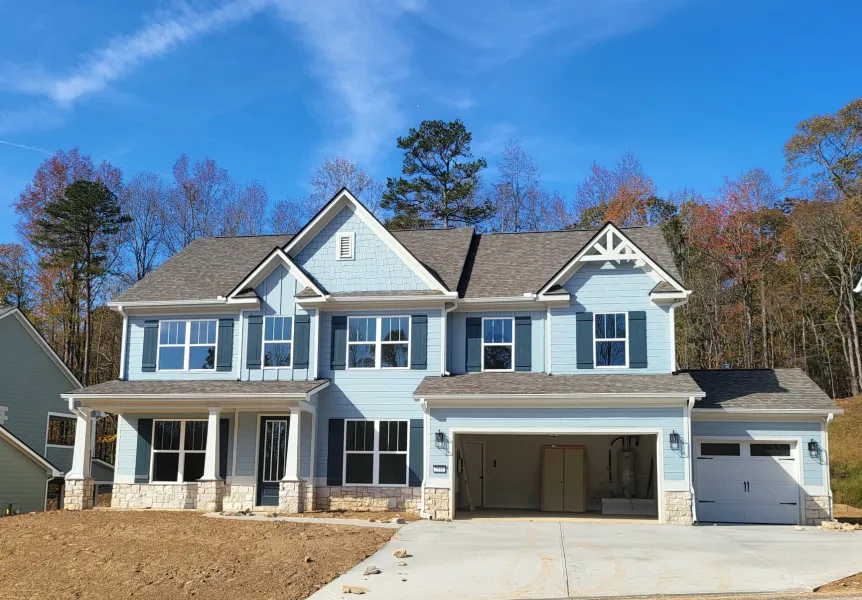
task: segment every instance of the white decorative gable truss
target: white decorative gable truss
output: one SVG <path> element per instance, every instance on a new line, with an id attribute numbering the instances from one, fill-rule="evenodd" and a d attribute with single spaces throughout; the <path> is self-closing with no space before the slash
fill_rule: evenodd
<path id="1" fill-rule="evenodd" d="M 551 300 L 569 296 L 561 286 L 573 276 L 584 264 L 612 262 L 618 264 L 628 261 L 644 271 L 656 282 L 656 286 L 650 294 L 652 301 L 669 300 L 684 300 L 692 293 L 662 268 L 619 229 L 611 223 L 607 223 L 597 233 L 539 292 L 539 300 Z"/>

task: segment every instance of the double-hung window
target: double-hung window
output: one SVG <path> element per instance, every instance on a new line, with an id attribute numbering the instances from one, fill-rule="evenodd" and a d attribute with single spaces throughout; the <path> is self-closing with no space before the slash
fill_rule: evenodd
<path id="1" fill-rule="evenodd" d="M 159 322 L 158 369 L 162 371 L 174 370 L 178 371 L 203 370 L 214 370 L 217 338 L 217 320 L 209 320 L 175 321 L 171 320 Z"/>
<path id="2" fill-rule="evenodd" d="M 396 316 L 392 317 L 348 317 L 348 369 L 354 369 L 409 369 L 409 356 L 410 318 L 405 316 Z"/>
<path id="3" fill-rule="evenodd" d="M 64 446 L 73 447 L 75 443 L 76 418 L 56 415 L 49 415 L 48 421 L 47 444 L 53 446 Z"/>
<path id="4" fill-rule="evenodd" d="M 514 318 L 483 318 L 482 356 L 482 371 L 514 371 L 513 359 L 514 339 L 513 328 Z"/>
<path id="5" fill-rule="evenodd" d="M 152 458 L 152 482 L 195 482 L 203 476 L 208 424 L 206 420 L 155 420 L 153 425 Z"/>
<path id="6" fill-rule="evenodd" d="M 619 367 L 628 367 L 627 332 L 627 313 L 596 313 L 594 317 L 594 330 L 595 364 L 596 368 Z"/>
<path id="7" fill-rule="evenodd" d="M 271 368 L 290 367 L 292 363 L 292 347 L 293 321 L 292 317 L 272 316 L 266 316 L 264 324 L 264 368 Z"/>
<path id="8" fill-rule="evenodd" d="M 389 421 L 357 420 L 346 420 L 345 425 L 344 481 L 346 485 L 386 485 L 403 486 L 408 484 L 408 451 L 409 445 L 408 421 L 404 420 Z"/>

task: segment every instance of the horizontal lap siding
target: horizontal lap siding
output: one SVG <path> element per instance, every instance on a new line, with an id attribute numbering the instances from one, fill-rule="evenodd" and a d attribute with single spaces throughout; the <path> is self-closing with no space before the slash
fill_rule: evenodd
<path id="1" fill-rule="evenodd" d="M 820 422 L 805 423 L 795 422 L 741 422 L 695 421 L 691 422 L 694 437 L 733 437 L 743 439 L 757 438 L 767 440 L 770 435 L 774 435 L 782 437 L 798 437 L 801 444 L 800 452 L 802 457 L 804 481 L 805 486 L 824 486 L 824 474 L 827 458 L 825 451 L 817 458 L 811 456 L 807 449 L 807 443 L 813 438 L 822 448 L 823 440 Z"/>
<path id="2" fill-rule="evenodd" d="M 46 448 L 45 454 L 45 458 L 59 470 L 64 473 L 68 472 L 71 468 L 72 464 L 73 450 L 73 446 L 63 447 L 52 446 Z"/>
<path id="3" fill-rule="evenodd" d="M 546 342 L 546 311 L 474 311 L 472 312 L 454 312 L 447 316 L 450 324 L 448 344 L 449 352 L 448 363 L 448 369 L 452 374 L 466 373 L 466 320 L 470 317 L 510 317 L 531 316 L 531 372 L 545 372 Z"/>
<path id="4" fill-rule="evenodd" d="M 440 374 L 440 339 L 441 311 L 415 310 L 406 309 L 401 311 L 348 312 L 349 316 L 381 316 L 426 314 L 428 318 L 428 341 L 427 370 L 330 370 L 331 314 L 323 313 L 319 355 L 322 377 L 331 379 L 331 385 L 319 393 L 315 476 L 325 477 L 328 454 L 328 422 L 329 418 L 386 419 L 421 419 L 424 413 L 413 399 L 413 392 L 425 376 Z"/>
<path id="5" fill-rule="evenodd" d="M 578 428 L 589 434 L 590 429 L 612 429 L 616 427 L 635 429 L 661 429 L 663 433 L 663 456 L 664 464 L 663 479 L 669 481 L 681 481 L 685 479 L 685 466 L 682 452 L 670 449 L 669 434 L 673 431 L 683 434 L 684 428 L 684 409 L 680 408 L 513 408 L 438 408 L 431 411 L 431 437 L 430 458 L 427 477 L 441 481 L 448 478 L 448 474 L 434 474 L 429 471 L 434 463 L 449 465 L 449 455 L 435 446 L 433 434 L 442 430 L 452 444 L 450 429 L 456 428 L 523 429 L 525 433 L 532 429 L 552 431 L 557 428 L 561 431 L 565 428 Z"/>
<path id="6" fill-rule="evenodd" d="M 13 509 L 24 513 L 44 510 L 47 471 L 17 449 L 4 439 L 0 439 L 0 510 L 5 511 L 9 504 L 13 505 Z"/>
<path id="7" fill-rule="evenodd" d="M 551 371 L 556 374 L 634 373 L 670 373 L 670 324 L 669 309 L 664 306 L 660 307 L 650 301 L 649 293 L 656 283 L 648 274 L 628 263 L 620 265 L 607 264 L 603 265 L 587 264 L 580 268 L 564 286 L 573 295 L 570 307 L 552 308 L 551 325 Z M 625 312 L 645 310 L 647 322 L 647 351 L 648 369 L 577 369 L 576 350 L 576 312 Z"/>
<path id="8" fill-rule="evenodd" d="M 312 433 L 313 419 L 311 414 L 307 412 L 301 412 L 301 418 L 300 441 L 300 477 L 309 477 L 311 474 L 311 467 L 310 463 L 312 442 Z"/>

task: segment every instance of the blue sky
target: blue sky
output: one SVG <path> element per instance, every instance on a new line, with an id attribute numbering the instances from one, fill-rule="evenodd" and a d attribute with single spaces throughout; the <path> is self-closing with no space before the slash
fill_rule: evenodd
<path id="1" fill-rule="evenodd" d="M 474 151 L 493 164 L 506 140 L 518 139 L 540 166 L 547 186 L 570 196 L 594 161 L 610 166 L 627 150 L 638 156 L 663 193 L 688 187 L 710 195 L 725 177 L 758 166 L 782 178 L 782 145 L 802 118 L 835 110 L 859 94 L 858 27 L 862 9 L 857 3 L 729 0 L 579 0 L 539 2 L 419 0 L 365 0 L 333 1 L 243 0 L 197 3 L 92 1 L 85 3 L 0 1 L 0 242 L 15 240 L 15 214 L 9 206 L 47 154 L 72 147 L 121 167 L 127 176 L 146 168 L 168 175 L 179 154 L 214 158 L 240 181 L 261 180 L 273 198 L 305 195 L 309 172 L 326 156 L 346 156 L 381 178 L 398 173 L 401 158 L 394 139 L 424 119 L 462 119 L 474 135 Z"/>

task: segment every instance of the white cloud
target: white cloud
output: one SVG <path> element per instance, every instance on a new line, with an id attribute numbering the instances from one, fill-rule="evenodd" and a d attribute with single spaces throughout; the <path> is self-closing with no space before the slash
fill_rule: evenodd
<path id="1" fill-rule="evenodd" d="M 52 155 L 52 153 L 44 149 L 37 147 L 24 144 L 21 144 L 5 140 L 0 140 L 0 145 L 20 149 L 30 151 L 34 151 L 48 156 Z"/>

